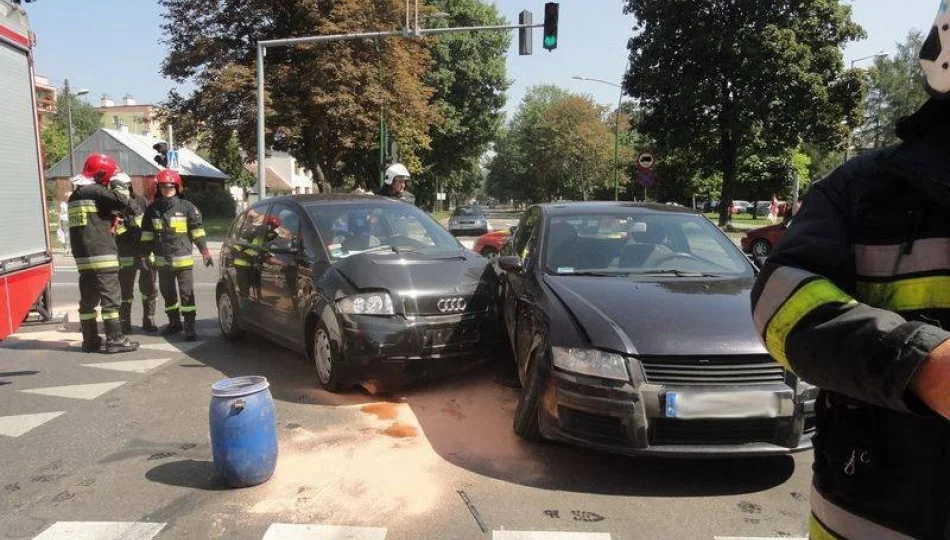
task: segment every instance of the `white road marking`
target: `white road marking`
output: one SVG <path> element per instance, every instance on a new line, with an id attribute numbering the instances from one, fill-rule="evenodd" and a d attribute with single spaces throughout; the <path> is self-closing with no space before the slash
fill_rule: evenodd
<path id="1" fill-rule="evenodd" d="M 266 532 L 262 540 L 384 540 L 387 533 L 386 528 L 299 524 L 272 524 Z"/>
<path id="2" fill-rule="evenodd" d="M 162 359 L 110 362 L 87 364 L 81 364 L 85 367 L 91 367 L 126 372 L 145 373 L 162 365 L 171 360 L 170 358 L 164 358 Z"/>
<path id="3" fill-rule="evenodd" d="M 124 384 L 124 381 L 117 382 L 75 385 L 20 390 L 20 392 L 59 397 L 90 400 L 94 399 Z"/>
<path id="4" fill-rule="evenodd" d="M 139 349 L 144 350 L 166 352 L 177 353 L 179 352 L 184 353 L 204 343 L 199 341 L 200 342 L 192 342 L 170 343 L 166 342 L 152 343 L 142 343 Z"/>
<path id="5" fill-rule="evenodd" d="M 544 531 L 499 531 L 493 531 L 493 540 L 611 540 L 610 533 L 570 532 Z"/>
<path id="6" fill-rule="evenodd" d="M 164 527 L 166 523 L 128 522 L 57 522 L 32 540 L 148 540 L 156 536 Z"/>
<path id="7" fill-rule="evenodd" d="M 42 413 L 0 417 L 0 435 L 4 435 L 10 437 L 18 437 L 47 422 L 50 421 L 63 414 L 65 411 Z"/>

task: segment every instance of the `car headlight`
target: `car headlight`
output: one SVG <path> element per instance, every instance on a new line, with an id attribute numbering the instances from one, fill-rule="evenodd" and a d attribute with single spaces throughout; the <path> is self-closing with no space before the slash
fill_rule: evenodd
<path id="1" fill-rule="evenodd" d="M 381 316 L 394 315 L 393 303 L 390 294 L 383 292 L 375 293 L 359 294 L 343 298 L 338 301 L 338 305 L 341 311 L 347 314 L 370 315 L 379 315 Z"/>
<path id="2" fill-rule="evenodd" d="M 623 356 L 594 349 L 552 347 L 554 365 L 559 368 L 570 372 L 616 380 L 625 381 L 630 380 L 626 365 L 626 361 Z"/>

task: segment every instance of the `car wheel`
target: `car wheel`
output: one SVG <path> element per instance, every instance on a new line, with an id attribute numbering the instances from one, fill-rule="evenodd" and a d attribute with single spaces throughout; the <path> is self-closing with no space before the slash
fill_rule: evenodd
<path id="1" fill-rule="evenodd" d="M 493 247 L 484 247 L 480 254 L 484 257 L 488 259 L 489 261 L 494 262 L 494 260 L 498 258 L 498 250 Z"/>
<path id="2" fill-rule="evenodd" d="M 754 256 L 759 257 L 763 257 L 768 256 L 771 251 L 772 247 L 768 240 L 760 238 L 754 241 L 751 246 L 751 252 Z"/>
<path id="3" fill-rule="evenodd" d="M 540 368 L 541 358 L 537 357 L 532 360 L 527 372 L 514 416 L 513 429 L 517 435 L 530 442 L 540 442 L 544 440 L 540 432 L 539 417 L 540 411 L 539 407 L 546 376 Z"/>
<path id="4" fill-rule="evenodd" d="M 221 292 L 218 297 L 217 304 L 217 308 L 219 324 L 222 334 L 226 339 L 235 340 L 244 336 L 245 332 L 240 324 L 236 304 L 233 297 L 225 288 Z"/>
<path id="5" fill-rule="evenodd" d="M 334 349 L 333 343 L 325 326 L 323 323 L 319 323 L 315 328 L 313 340 L 313 357 L 317 374 L 317 378 L 319 382 L 327 391 L 336 392 L 343 390 L 343 386 L 339 371 L 338 353 Z"/>

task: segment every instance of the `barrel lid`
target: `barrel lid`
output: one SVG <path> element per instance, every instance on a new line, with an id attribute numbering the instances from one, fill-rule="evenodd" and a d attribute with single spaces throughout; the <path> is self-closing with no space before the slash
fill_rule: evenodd
<path id="1" fill-rule="evenodd" d="M 269 383 L 265 377 L 261 376 L 245 376 L 225 379 L 215 382 L 212 386 L 212 393 L 213 397 L 230 398 L 244 396 L 259 392 L 265 390 L 269 387 Z"/>

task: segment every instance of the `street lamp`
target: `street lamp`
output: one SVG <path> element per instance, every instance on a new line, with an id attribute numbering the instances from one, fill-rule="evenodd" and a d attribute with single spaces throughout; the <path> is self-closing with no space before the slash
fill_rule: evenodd
<path id="1" fill-rule="evenodd" d="M 856 63 L 864 60 L 872 59 L 876 60 L 882 60 L 890 55 L 882 51 L 881 52 L 871 55 L 855 59 L 850 61 L 850 68 L 853 70 Z M 846 148 L 845 161 L 846 163 L 851 157 L 851 152 L 853 141 L 853 129 L 849 127 L 848 132 L 848 136 Z"/>
<path id="2" fill-rule="evenodd" d="M 600 79 L 574 75 L 571 79 L 596 82 L 613 86 L 620 89 L 620 93 L 616 115 L 615 126 L 615 144 L 614 167 L 615 193 L 615 201 L 619 199 L 619 142 L 620 114 L 622 105 L 623 89 L 621 85 Z"/>
<path id="3" fill-rule="evenodd" d="M 71 113 L 71 95 L 69 82 L 67 78 L 64 82 L 64 90 L 67 112 L 67 123 L 69 154 L 69 160 L 71 176 L 72 177 L 76 176 L 73 147 L 73 127 Z M 76 97 L 85 95 L 89 93 L 89 89 L 78 89 L 74 95 Z"/>

